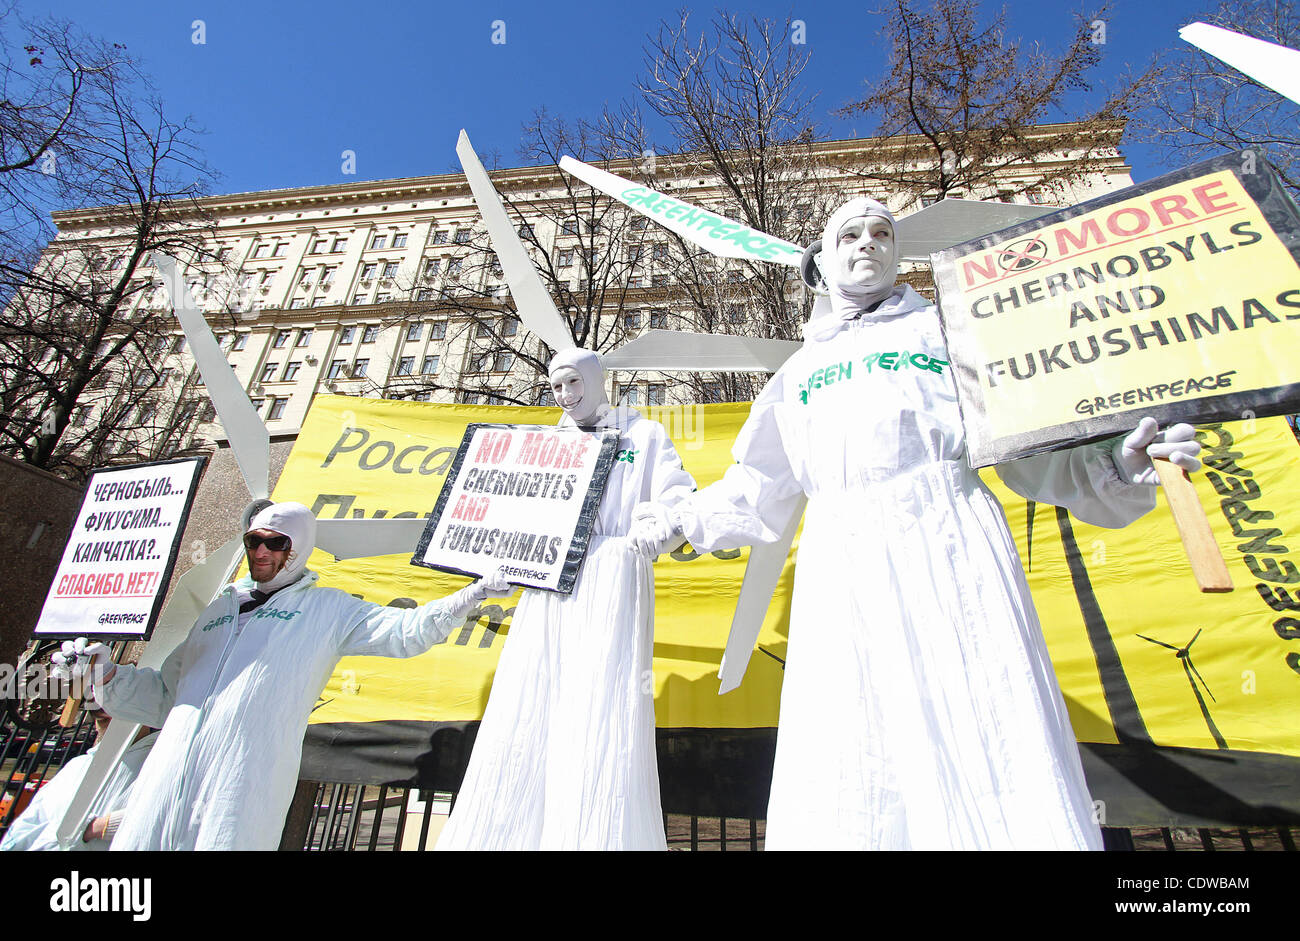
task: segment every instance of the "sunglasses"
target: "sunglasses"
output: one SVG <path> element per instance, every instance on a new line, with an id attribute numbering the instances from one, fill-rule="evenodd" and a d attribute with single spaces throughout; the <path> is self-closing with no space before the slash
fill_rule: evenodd
<path id="1" fill-rule="evenodd" d="M 279 552 L 291 548 L 291 538 L 284 535 L 263 536 L 253 533 L 248 533 L 243 536 L 243 544 L 248 552 L 254 552 L 261 545 L 265 545 L 269 550 Z"/>

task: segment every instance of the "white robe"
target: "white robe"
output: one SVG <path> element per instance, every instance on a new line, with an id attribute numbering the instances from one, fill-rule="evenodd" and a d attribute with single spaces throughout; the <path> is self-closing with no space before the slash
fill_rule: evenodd
<path id="1" fill-rule="evenodd" d="M 805 344 L 779 371 L 758 398 L 732 452 L 739 462 L 720 480 L 677 507 L 686 537 L 699 552 L 774 540 L 789 519 L 801 490 L 809 497 L 798 556 L 766 837 L 767 848 L 1100 848 L 1100 837 L 1074 738 L 1016 550 L 1000 506 L 966 459 L 955 388 L 935 309 L 909 288 L 900 288 L 875 312 Z M 998 469 L 1006 484 L 1028 498 L 1062 505 L 1094 525 L 1121 526 L 1154 507 L 1154 489 L 1121 482 L 1105 443 L 1015 461 Z"/>
<path id="2" fill-rule="evenodd" d="M 634 505 L 647 500 L 673 505 L 695 488 L 662 425 L 620 408 L 600 423 L 621 429 L 619 452 L 600 503 L 592 541 L 571 595 L 538 590 L 526 590 L 514 614 L 464 780 L 436 849 L 538 849 L 649 850 L 666 848 L 657 771 L 652 660 L 654 595 L 651 563 L 634 552 L 626 538 Z"/>
<path id="3" fill-rule="evenodd" d="M 60 849 L 57 831 L 83 780 L 98 746 L 67 762 L 54 777 L 40 788 L 26 809 L 10 826 L 0 844 L 0 850 L 55 851 Z M 134 782 L 158 735 L 154 732 L 140 738 L 129 747 L 88 809 L 87 821 L 123 810 L 127 804 Z M 85 841 L 79 836 L 68 849 L 75 851 L 105 851 L 109 849 L 109 840 L 99 839 Z"/>
<path id="4" fill-rule="evenodd" d="M 187 638 L 157 670 L 120 665 L 112 680 L 95 688 L 96 697 L 113 716 L 162 728 L 154 749 L 139 776 L 112 850 L 276 850 L 298 777 L 304 730 L 319 694 L 342 656 L 415 657 L 443 638 L 465 619 L 455 616 L 444 598 L 415 609 L 389 608 L 361 600 L 337 589 L 317 586 L 317 573 L 309 571 L 298 581 L 276 593 L 240 625 L 236 585 L 227 586 L 198 619 Z"/>

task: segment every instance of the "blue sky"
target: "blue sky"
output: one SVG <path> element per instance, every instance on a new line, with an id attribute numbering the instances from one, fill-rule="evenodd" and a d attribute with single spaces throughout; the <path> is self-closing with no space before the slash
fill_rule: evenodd
<path id="1" fill-rule="evenodd" d="M 151 74 L 171 115 L 191 115 L 206 132 L 201 142 L 209 164 L 221 174 L 215 190 L 226 193 L 447 172 L 460 169 L 454 153 L 456 134 L 465 126 L 481 155 L 498 154 L 502 166 L 520 165 L 521 126 L 539 107 L 569 118 L 597 115 L 603 103 L 630 97 L 641 65 L 644 37 L 681 4 L 643 0 L 627 4 L 563 2 L 392 2 L 249 0 L 22 0 L 25 14 L 54 13 L 107 40 L 124 43 Z M 880 68 L 879 17 L 867 12 L 867 4 L 791 0 L 728 5 L 733 12 L 804 20 L 811 65 L 804 78 L 831 137 L 870 133 L 868 121 L 837 119 L 830 112 L 857 97 L 863 80 Z M 1106 69 L 1144 63 L 1159 48 L 1178 44 L 1177 30 L 1208 5 L 1187 0 L 1116 0 L 1107 18 Z M 1009 0 L 1007 33 L 1057 49 L 1065 44 L 1072 28 L 1071 12 L 1083 5 Z M 1137 182 L 1163 170 L 1142 148 L 1127 148 Z M 343 174 L 343 151 L 356 153 L 355 175 Z M 700 5 L 692 16 L 703 27 L 715 7 Z M 505 43 L 493 43 L 493 22 L 505 22 Z M 202 20 L 205 43 L 193 42 L 195 20 Z"/>

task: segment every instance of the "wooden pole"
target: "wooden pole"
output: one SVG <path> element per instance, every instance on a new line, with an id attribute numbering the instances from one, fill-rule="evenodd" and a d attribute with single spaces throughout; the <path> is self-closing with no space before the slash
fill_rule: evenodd
<path id="1" fill-rule="evenodd" d="M 1165 459 L 1152 458 L 1201 593 L 1219 593 L 1232 591 L 1234 586 L 1226 565 L 1194 487 L 1185 471 Z"/>

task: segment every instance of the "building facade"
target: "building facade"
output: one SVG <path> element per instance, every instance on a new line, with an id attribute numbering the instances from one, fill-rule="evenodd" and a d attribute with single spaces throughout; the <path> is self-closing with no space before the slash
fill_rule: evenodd
<path id="1" fill-rule="evenodd" d="M 205 198 L 196 208 L 206 217 L 207 257 L 186 267 L 186 284 L 205 311 L 234 371 L 273 434 L 296 432 L 317 393 L 421 399 L 436 402 L 551 404 L 544 375 L 546 351 L 522 328 L 463 174 L 345 183 Z M 546 166 L 501 170 L 491 175 L 518 222 L 521 236 L 580 345 L 607 351 L 649 329 L 683 329 L 793 337 L 809 303 L 792 269 L 765 274 L 749 263 L 706 261 L 659 228 Z M 773 217 L 786 229 L 772 233 L 805 244 L 817 237 L 828 209 L 866 190 L 855 168 L 888 158 L 889 141 L 853 140 L 812 144 L 810 162 L 791 177 L 789 207 Z M 1047 166 L 1007 166 L 985 190 L 949 196 L 1067 206 L 1130 184 L 1129 169 L 1113 147 L 1109 159 L 1086 175 L 1054 188 L 1036 188 Z M 154 351 L 163 373 L 153 381 L 188 419 L 183 435 L 165 442 L 173 451 L 194 449 L 222 435 L 178 326 Z M 645 374 L 612 376 L 610 398 L 638 406 L 745 397 L 743 389 L 724 388 L 724 377 L 704 377 L 693 383 Z M 84 209 L 54 214 L 58 232 L 46 255 L 77 249 L 111 270 L 120 239 L 108 210 Z M 683 158 L 659 158 L 650 185 L 732 217 L 737 214 L 717 176 Z M 143 308 L 168 311 L 171 296 L 150 267 L 142 266 L 125 315 L 128 321 Z M 615 175 L 646 179 L 646 167 L 630 161 L 608 165 Z M 760 301 L 785 312 L 784 325 L 754 317 Z M 74 425 L 105 420 L 92 401 L 73 415 Z M 885 200 L 900 218 L 921 207 L 922 199 Z M 914 269 L 903 276 L 925 289 L 927 272 Z M 1065 167 L 1075 156 L 1062 152 L 1057 159 Z"/>

